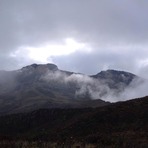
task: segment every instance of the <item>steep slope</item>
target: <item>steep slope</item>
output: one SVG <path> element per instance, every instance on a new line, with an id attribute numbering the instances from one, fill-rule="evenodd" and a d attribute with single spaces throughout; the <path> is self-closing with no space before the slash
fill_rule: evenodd
<path id="1" fill-rule="evenodd" d="M 108 91 L 113 91 L 115 95 L 119 93 L 125 89 L 132 81 L 136 76 L 132 74 L 125 72 L 114 71 L 112 70 L 105 71 L 93 76 L 88 76 L 67 71 L 59 70 L 57 66 L 53 64 L 33 64 L 22 68 L 21 70 L 11 71 L 0 71 L 0 114 L 11 113 L 29 111 L 41 108 L 72 108 L 91 107 L 95 107 L 102 106 L 110 104 L 109 103 L 99 99 L 108 95 Z"/>
<path id="2" fill-rule="evenodd" d="M 143 97 L 145 98 L 135 99 L 130 101 L 117 103 L 107 106 L 98 108 L 78 109 L 50 109 L 38 110 L 33 112 L 22 114 L 11 115 L 0 117 L 0 136 L 1 140 L 8 139 L 19 140 L 17 139 L 40 140 L 54 142 L 64 143 L 65 145 L 77 141 L 84 143 L 94 143 L 98 145 L 98 147 L 142 147 L 146 147 L 148 143 L 148 97 Z"/>

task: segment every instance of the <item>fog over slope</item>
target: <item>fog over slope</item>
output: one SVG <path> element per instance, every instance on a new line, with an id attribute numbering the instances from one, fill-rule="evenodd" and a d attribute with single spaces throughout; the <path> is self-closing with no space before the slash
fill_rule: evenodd
<path id="1" fill-rule="evenodd" d="M 134 75 L 130 74 L 128 75 L 132 76 L 131 80 L 127 80 L 130 78 L 123 75 L 127 73 L 123 72 L 120 72 L 119 75 L 121 75 L 122 81 L 123 82 L 114 82 L 114 80 L 110 78 L 102 79 L 100 78 L 96 79 L 95 76 L 89 76 L 81 74 L 74 73 L 70 75 L 68 75 L 62 71 L 55 71 L 53 72 L 49 71 L 48 73 L 41 78 L 42 79 L 48 82 L 54 81 L 60 83 L 66 84 L 70 83 L 74 83 L 77 84 L 78 88 L 75 93 L 76 96 L 82 95 L 89 94 L 92 99 L 100 99 L 111 102 L 122 101 L 128 100 L 134 98 L 145 96 L 147 95 L 147 88 L 148 84 L 147 80 L 143 81 L 145 80 L 141 78 Z M 113 70 L 107 70 L 109 71 L 104 71 L 105 73 L 110 72 Z M 108 73 L 109 76 L 110 73 Z M 127 82 L 128 84 L 125 83 Z"/>
<path id="2" fill-rule="evenodd" d="M 111 102 L 121 101 L 128 100 L 134 98 L 145 96 L 147 95 L 147 89 L 148 84 L 147 80 L 141 78 L 133 74 L 127 72 L 112 70 L 102 71 L 99 73 L 95 75 L 90 76 L 82 74 L 71 72 L 59 70 L 57 66 L 53 64 L 45 64 L 43 65 L 33 64 L 16 71 L 1 71 L 0 74 L 0 95 L 7 95 L 7 93 L 12 92 L 17 93 L 20 91 L 31 91 L 33 88 L 33 92 L 35 88 L 39 86 L 42 87 L 45 83 L 47 87 L 46 90 L 52 92 L 53 88 L 55 93 L 56 90 L 58 92 L 57 93 L 64 91 L 70 94 L 71 92 L 71 98 L 83 98 L 100 99 Z"/>

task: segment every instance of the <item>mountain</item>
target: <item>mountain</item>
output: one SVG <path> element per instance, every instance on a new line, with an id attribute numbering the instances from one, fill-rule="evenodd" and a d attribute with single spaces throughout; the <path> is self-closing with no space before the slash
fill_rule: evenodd
<path id="1" fill-rule="evenodd" d="M 135 148 L 146 148 L 148 144 L 148 97 L 144 97 L 124 102 L 114 103 L 107 106 L 96 108 L 70 109 L 42 109 L 27 113 L 18 114 L 3 116 L 0 117 L 0 144 L 2 143 L 9 145 L 16 144 L 14 147 L 24 141 L 27 144 L 26 140 L 28 140 L 31 148 L 31 142 L 32 140 L 37 147 L 42 147 L 38 145 L 44 145 L 43 147 L 53 147 L 51 146 L 45 146 L 47 142 L 47 144 L 53 143 L 62 147 L 72 147 L 70 146 L 77 142 L 80 146 L 78 147 L 84 147 L 85 144 L 92 144 L 96 147 L 115 147 L 128 148 L 126 147 Z"/>
<path id="2" fill-rule="evenodd" d="M 42 108 L 78 108 L 95 107 L 102 106 L 110 104 L 100 99 L 107 96 L 109 92 L 114 92 L 114 95 L 117 95 L 130 85 L 134 79 L 138 77 L 130 73 L 119 71 L 111 70 L 103 71 L 97 74 L 98 75 L 89 76 L 72 72 L 65 71 L 58 69 L 57 65 L 51 64 L 32 64 L 21 69 L 14 71 L 0 71 L 0 114 L 23 112 L 30 111 Z"/>
<path id="3" fill-rule="evenodd" d="M 102 80 L 106 81 L 111 88 L 117 88 L 118 84 L 121 83 L 126 86 L 130 84 L 133 80 L 133 79 L 138 78 L 137 76 L 131 73 L 122 71 L 110 70 L 106 70 L 108 71 L 102 71 L 96 75 L 92 76 L 92 77 Z"/>

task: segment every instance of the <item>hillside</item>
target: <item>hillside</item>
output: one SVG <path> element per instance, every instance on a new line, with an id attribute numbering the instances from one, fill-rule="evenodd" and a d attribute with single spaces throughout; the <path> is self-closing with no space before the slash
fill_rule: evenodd
<path id="1" fill-rule="evenodd" d="M 148 144 L 148 96 L 143 98 L 136 99 L 129 101 L 112 104 L 104 107 L 97 108 L 73 109 L 43 109 L 27 113 L 11 115 L 4 116 L 0 117 L 0 136 L 1 140 L 15 141 L 19 140 L 40 141 L 53 142 L 64 143 L 65 146 L 71 144 L 75 142 L 87 143 L 91 143 L 97 145 L 100 147 L 124 147 L 145 148 Z"/>
<path id="2" fill-rule="evenodd" d="M 52 64 L 32 64 L 21 69 L 14 71 L 0 71 L 0 114 L 6 114 L 31 111 L 43 108 L 78 108 L 97 107 L 107 105 L 110 103 L 103 100 L 109 96 L 114 97 L 112 96 L 117 96 L 127 88 L 132 82 L 136 78 L 140 78 L 130 73 L 112 70 L 104 71 L 97 74 L 98 75 L 89 76 L 82 74 L 60 70 L 56 65 Z"/>
<path id="3" fill-rule="evenodd" d="M 56 65 L 52 64 L 32 64 L 21 69 L 14 71 L 0 71 L 0 114 L 7 114 L 21 112 L 31 111 L 36 110 L 42 108 L 72 108 L 97 107 L 106 105 L 110 104 L 107 102 L 102 100 L 102 98 L 105 98 L 110 95 L 109 92 L 116 96 L 131 84 L 134 79 L 139 77 L 132 74 L 126 72 L 114 71 L 110 70 L 101 72 L 96 75 L 91 76 L 60 70 Z"/>

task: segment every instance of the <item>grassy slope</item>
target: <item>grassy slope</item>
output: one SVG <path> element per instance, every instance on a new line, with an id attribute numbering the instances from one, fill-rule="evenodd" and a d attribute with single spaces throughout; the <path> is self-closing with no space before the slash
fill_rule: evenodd
<path id="1" fill-rule="evenodd" d="M 144 97 L 144 98 L 132 100 L 130 101 L 113 104 L 105 107 L 96 108 L 92 109 L 93 108 L 83 109 L 49 109 L 39 110 L 28 113 L 11 115 L 0 117 L 0 138 L 3 139 L 15 139 L 13 140 L 20 139 L 36 140 L 57 141 L 65 142 L 68 141 L 78 141 L 92 143 L 105 146 L 114 146 L 116 145 L 121 146 L 125 145 L 125 147 L 132 146 L 143 146 L 148 145 L 148 97 Z"/>

